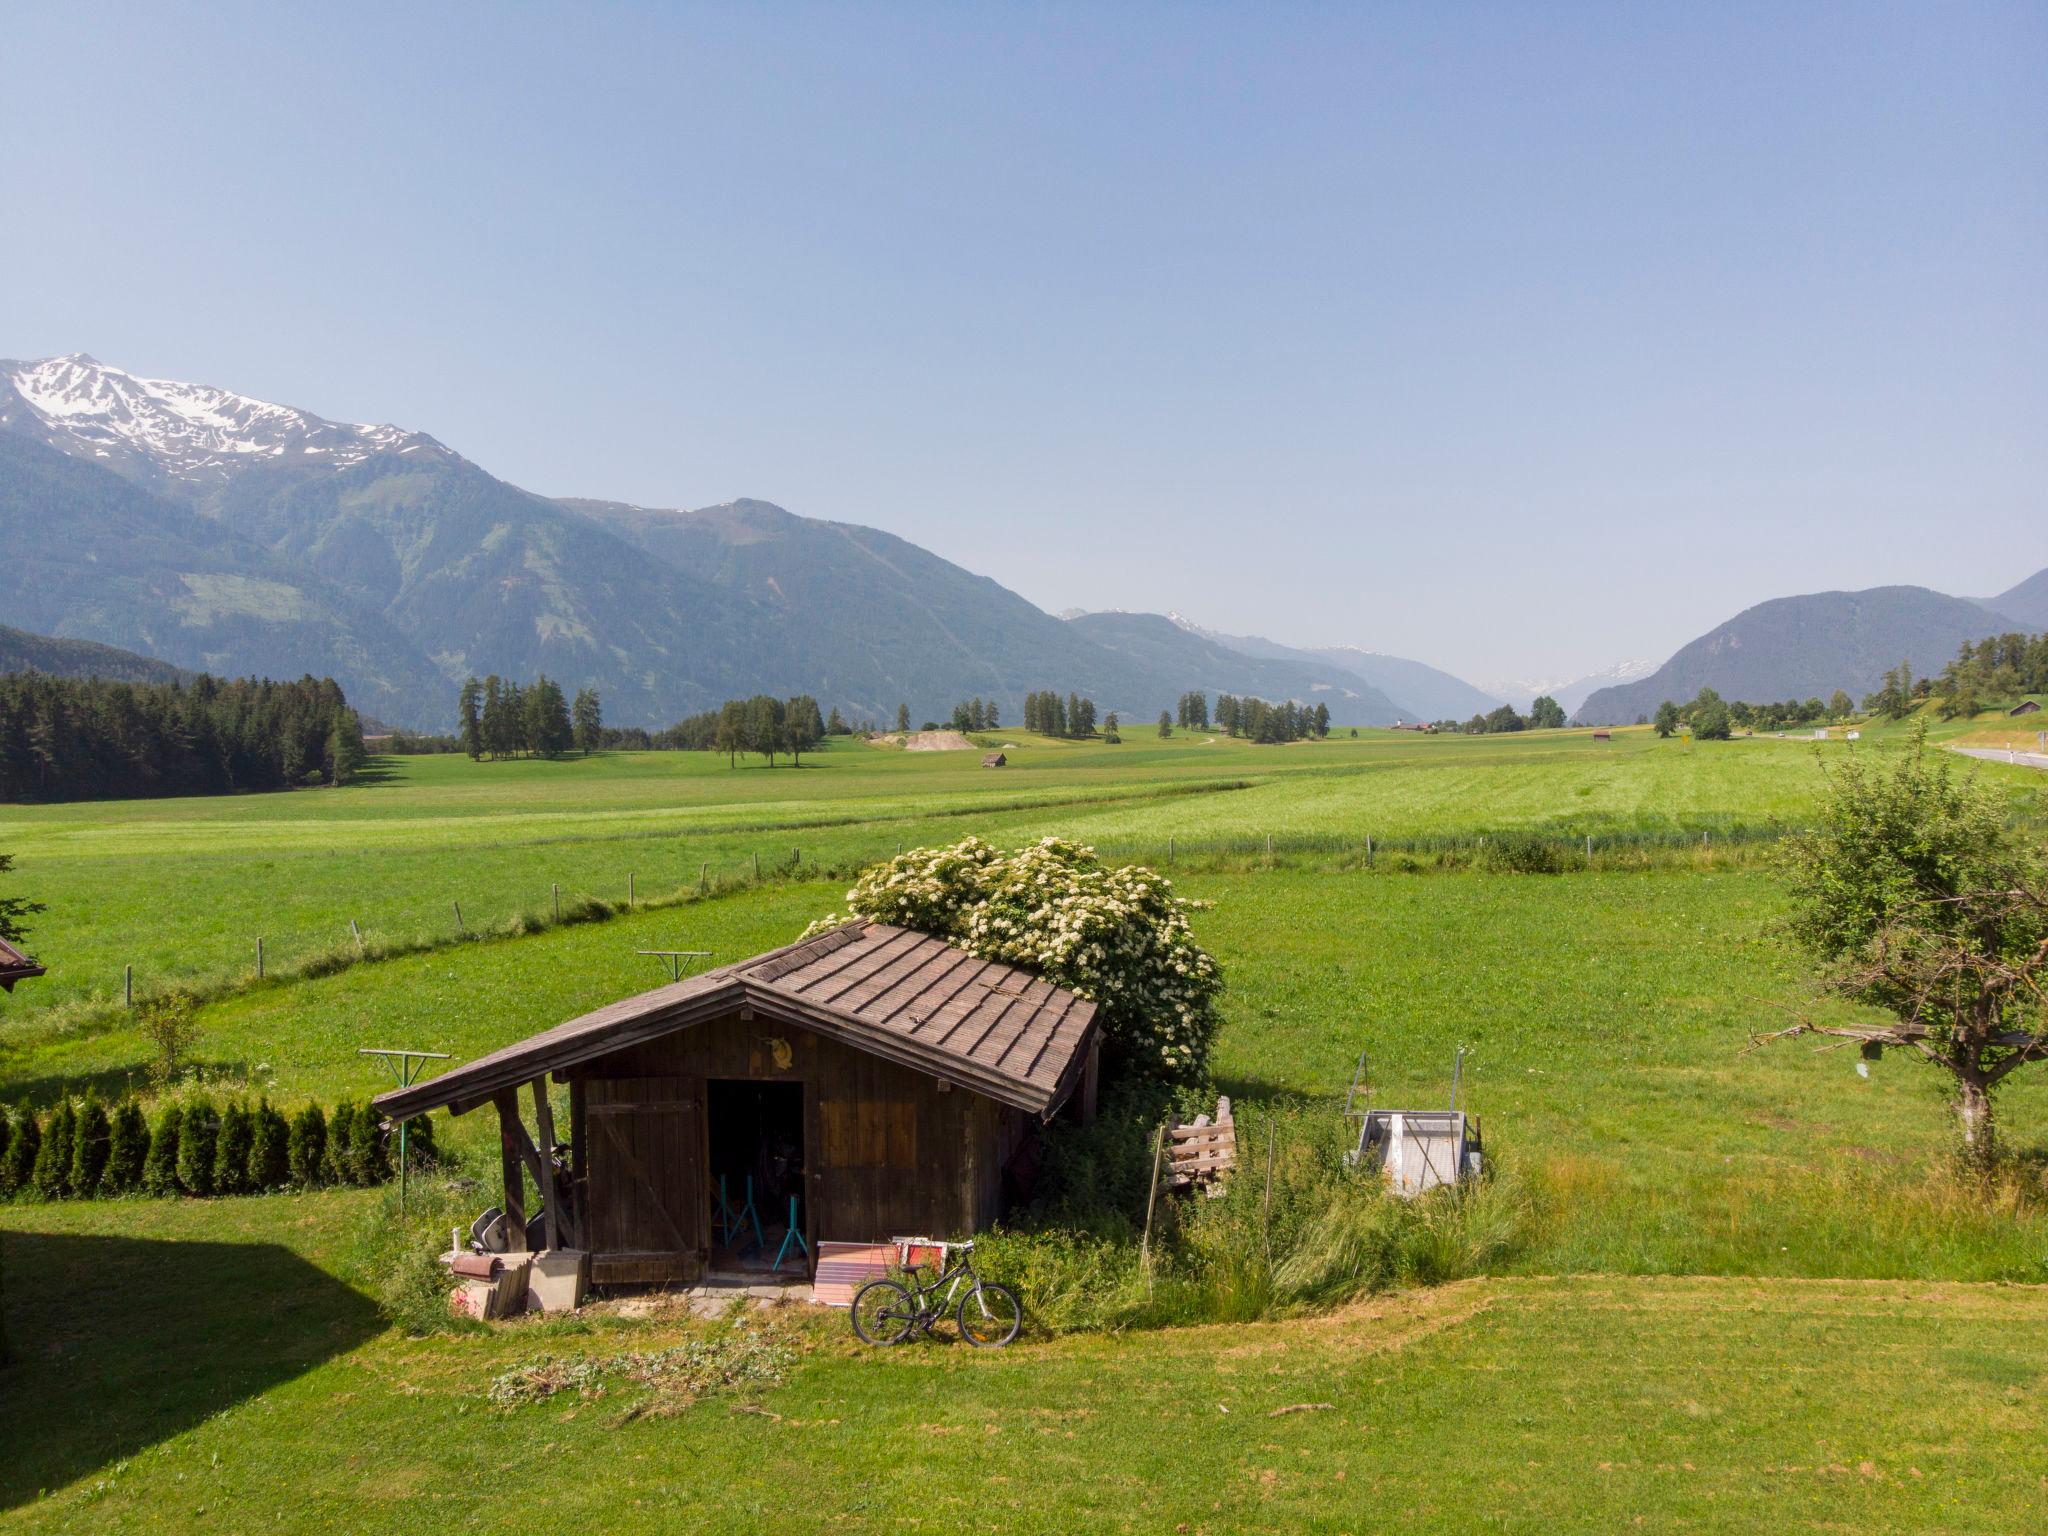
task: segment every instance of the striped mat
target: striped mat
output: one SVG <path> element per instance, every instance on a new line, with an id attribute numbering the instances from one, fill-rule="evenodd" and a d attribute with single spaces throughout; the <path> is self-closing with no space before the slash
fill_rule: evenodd
<path id="1" fill-rule="evenodd" d="M 878 1244 L 820 1241 L 813 1285 L 815 1303 L 822 1305 L 850 1307 L 855 1293 L 871 1280 L 885 1278 L 897 1257 L 896 1245 L 889 1243 Z"/>

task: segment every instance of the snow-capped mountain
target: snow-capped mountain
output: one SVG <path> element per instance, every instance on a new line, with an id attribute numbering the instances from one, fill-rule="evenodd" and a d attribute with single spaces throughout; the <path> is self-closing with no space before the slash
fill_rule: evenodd
<path id="1" fill-rule="evenodd" d="M 196 497 L 218 488 L 243 468 L 267 461 L 345 470 L 384 450 L 405 452 L 435 443 L 430 438 L 389 425 L 337 423 L 300 410 L 210 386 L 141 377 L 80 354 L 28 362 L 0 362 L 0 428 L 24 432 L 74 457 L 91 459 L 158 490 Z"/>
<path id="2" fill-rule="evenodd" d="M 1461 719 L 1496 708 L 1501 701 L 1454 676 L 1425 663 L 1349 645 L 1305 648 L 1283 644 L 1257 636 L 1241 636 L 1212 631 L 1174 610 L 1166 616 L 1179 628 L 1246 655 L 1262 659 L 1295 661 L 1326 668 L 1334 666 L 1345 675 L 1366 682 L 1388 698 L 1399 701 L 1399 715 L 1407 720 Z"/>
<path id="3" fill-rule="evenodd" d="M 1592 694 L 1602 688 L 1634 682 L 1655 672 L 1660 664 L 1646 659 L 1628 659 L 1591 674 L 1573 678 L 1504 679 L 1485 684 L 1488 690 L 1514 703 L 1517 708 L 1526 710 L 1536 697 L 1548 694 L 1557 701 L 1569 717 Z"/>

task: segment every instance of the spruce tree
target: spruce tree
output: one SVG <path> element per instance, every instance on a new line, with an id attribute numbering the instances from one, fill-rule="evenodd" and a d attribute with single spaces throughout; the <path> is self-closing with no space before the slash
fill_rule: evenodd
<path id="1" fill-rule="evenodd" d="M 53 1200 L 62 1198 L 68 1189 L 75 1142 L 76 1112 L 67 1095 L 61 1098 L 43 1125 L 41 1141 L 33 1167 L 32 1184 L 35 1192 L 41 1199 Z"/>
<path id="2" fill-rule="evenodd" d="M 328 1174 L 326 1162 L 327 1140 L 327 1124 L 325 1116 L 317 1103 L 309 1103 L 292 1119 L 287 1150 L 288 1163 L 293 1182 L 304 1188 L 312 1188 L 326 1182 Z"/>
<path id="3" fill-rule="evenodd" d="M 337 1185 L 347 1185 L 354 1182 L 352 1148 L 356 1127 L 356 1103 L 348 1098 L 337 1103 L 327 1121 L 325 1147 L 325 1181 Z"/>
<path id="4" fill-rule="evenodd" d="M 110 1129 L 108 1158 L 102 1179 L 102 1191 L 108 1194 L 121 1194 L 131 1192 L 140 1186 L 150 1143 L 149 1129 L 141 1107 L 132 1096 L 123 1099 L 113 1114 Z"/>
<path id="5" fill-rule="evenodd" d="M 250 1161 L 254 1138 L 254 1119 L 246 1100 L 235 1098 L 228 1101 L 221 1112 L 219 1133 L 216 1140 L 213 1184 L 215 1193 L 222 1196 L 250 1192 Z"/>
<path id="6" fill-rule="evenodd" d="M 380 1117 L 370 1105 L 366 1103 L 358 1106 L 355 1112 L 355 1123 L 350 1145 L 351 1182 L 364 1186 L 380 1184 L 390 1177 L 391 1168 Z"/>
<path id="7" fill-rule="evenodd" d="M 1159 716 L 1157 730 L 1158 736 L 1163 739 L 1172 737 L 1175 728 L 1169 711 L 1162 709 Z"/>
<path id="8" fill-rule="evenodd" d="M 896 731 L 904 733 L 908 733 L 910 722 L 910 716 L 907 703 L 899 703 L 896 715 Z"/>
<path id="9" fill-rule="evenodd" d="M 600 695 L 595 688 L 586 686 L 577 691 L 572 708 L 574 745 L 586 757 L 602 744 L 602 712 Z"/>
<path id="10" fill-rule="evenodd" d="M 0 1165 L 0 1194 L 24 1194 L 32 1189 L 34 1170 L 41 1139 L 39 1121 L 28 1099 L 24 1096 L 17 1105 L 13 1114 L 10 1134 L 5 1149 L 4 1165 Z"/>
<path id="11" fill-rule="evenodd" d="M 179 1103 L 171 1102 L 162 1108 L 151 1134 L 143 1171 L 143 1188 L 147 1194 L 160 1197 L 174 1196 L 179 1192 L 178 1173 L 183 1113 Z"/>
<path id="12" fill-rule="evenodd" d="M 103 1104 L 95 1090 L 89 1089 L 78 1112 L 74 1133 L 73 1157 L 68 1182 L 70 1193 L 76 1198 L 92 1198 L 98 1196 L 108 1160 L 111 1125 Z"/>
<path id="13" fill-rule="evenodd" d="M 473 760 L 480 759 L 485 747 L 480 713 L 483 686 L 475 676 L 471 675 L 462 686 L 458 698 L 461 749 Z"/>
<path id="14" fill-rule="evenodd" d="M 177 1176 L 179 1185 L 190 1195 L 205 1197 L 214 1193 L 221 1120 L 209 1098 L 202 1094 L 194 1098 L 185 1108 L 181 1117 L 177 1156 Z"/>

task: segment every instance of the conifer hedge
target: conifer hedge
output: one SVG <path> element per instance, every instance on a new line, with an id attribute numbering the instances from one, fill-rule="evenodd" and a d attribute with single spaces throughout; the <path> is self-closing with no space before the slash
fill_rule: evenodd
<path id="1" fill-rule="evenodd" d="M 152 1127 L 139 1101 L 126 1097 L 110 1111 L 91 1090 L 76 1103 L 67 1096 L 40 1116 L 25 1099 L 10 1111 L 0 1108 L 0 1199 L 78 1199 L 142 1193 L 162 1197 L 265 1193 L 290 1188 L 376 1185 L 395 1172 L 396 1134 L 367 1102 L 343 1101 L 329 1114 L 310 1102 L 289 1118 L 262 1097 L 253 1106 L 239 1097 L 218 1108 L 204 1093 L 164 1103 Z M 407 1124 L 407 1157 L 415 1168 L 439 1162 L 431 1119 L 422 1116 Z"/>

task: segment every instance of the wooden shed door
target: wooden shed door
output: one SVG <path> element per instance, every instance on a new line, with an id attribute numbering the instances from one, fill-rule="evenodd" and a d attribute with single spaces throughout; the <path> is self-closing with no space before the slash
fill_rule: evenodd
<path id="1" fill-rule="evenodd" d="M 692 1081 L 673 1077 L 587 1080 L 585 1094 L 590 1237 L 594 1281 L 619 1283 L 697 1279 L 702 1273 L 707 1239 L 701 1165 L 701 1114 Z"/>

